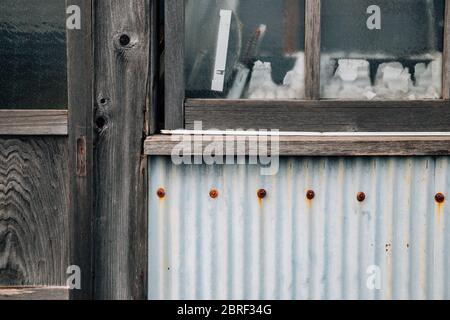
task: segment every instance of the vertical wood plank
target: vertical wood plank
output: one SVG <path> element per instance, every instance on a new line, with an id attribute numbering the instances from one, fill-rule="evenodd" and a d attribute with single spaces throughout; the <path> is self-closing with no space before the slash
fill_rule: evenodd
<path id="1" fill-rule="evenodd" d="M 70 185 L 71 202 L 70 209 L 71 259 L 70 264 L 79 266 L 81 271 L 81 290 L 70 290 L 70 299 L 93 299 L 93 221 L 94 217 L 93 204 L 93 129 L 92 125 L 93 119 L 93 54 L 92 31 L 92 0 L 66 0 L 66 6 L 75 5 L 81 9 L 81 30 L 67 30 L 68 64 L 68 90 L 69 112 L 69 151 Z M 80 164 L 84 165 L 80 172 Z"/>
<path id="2" fill-rule="evenodd" d="M 146 158 L 143 154 L 143 142 L 145 138 L 145 116 L 148 98 L 150 58 L 150 27 L 151 19 L 150 0 L 137 0 L 133 1 L 111 0 L 111 1 L 94 1 L 95 32 L 94 41 L 95 80 L 94 89 L 96 99 L 95 110 L 96 136 L 94 154 L 96 223 L 95 228 L 95 264 L 94 298 L 99 299 L 146 299 L 147 246 L 146 237 L 147 217 L 144 185 L 146 178 Z"/>
<path id="3" fill-rule="evenodd" d="M 445 0 L 445 6 L 444 29 L 444 42 L 443 63 L 443 99 L 450 100 L 450 0 Z"/>
<path id="4" fill-rule="evenodd" d="M 299 40 L 300 42 L 299 31 L 300 31 L 299 24 L 301 18 L 300 15 L 300 1 L 296 0 L 283 0 L 284 7 L 283 12 L 284 17 L 283 22 L 283 48 L 284 54 L 291 54 L 295 53 L 299 51 L 300 47 Z"/>
<path id="5" fill-rule="evenodd" d="M 66 137 L 0 137 L 0 286 L 32 286 L 36 285 L 55 286 L 65 285 L 66 271 L 68 265 L 69 239 L 68 227 L 69 209 L 69 191 L 67 158 L 68 154 Z"/>
<path id="6" fill-rule="evenodd" d="M 184 109 L 185 87 L 184 64 L 184 30 L 185 26 L 184 17 L 184 1 L 176 0 L 166 0 L 165 3 L 165 89 L 165 129 L 170 130 L 179 129 L 184 127 Z"/>
<path id="7" fill-rule="evenodd" d="M 148 105 L 148 112 L 146 121 L 147 125 L 146 130 L 148 134 L 153 134 L 157 132 L 159 128 L 158 120 L 162 117 L 159 113 L 160 108 L 158 104 L 158 91 L 160 87 L 159 80 L 159 64 L 160 54 L 159 50 L 160 44 L 159 9 L 160 1 L 153 0 L 150 2 L 151 8 L 150 33 L 150 66 L 149 76 Z"/>
<path id="8" fill-rule="evenodd" d="M 306 0 L 305 3 L 305 98 L 308 100 L 316 100 L 320 98 L 320 60 L 321 38 L 321 4 L 320 0 Z"/>

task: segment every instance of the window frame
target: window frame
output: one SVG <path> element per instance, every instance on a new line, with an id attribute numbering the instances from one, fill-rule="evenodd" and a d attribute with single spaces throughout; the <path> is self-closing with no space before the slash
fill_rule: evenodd
<path id="1" fill-rule="evenodd" d="M 71 74 L 76 67 L 71 65 L 69 59 L 73 55 L 70 48 L 77 46 L 75 39 L 70 31 L 66 29 L 67 75 L 67 101 L 65 109 L 0 109 L 0 136 L 67 136 L 69 123 L 69 109 L 71 92 L 68 84 L 74 82 L 69 78 Z M 77 0 L 66 0 L 65 7 L 71 4 L 76 4 L 84 8 Z M 77 53 L 83 58 L 83 54 Z"/>
<path id="2" fill-rule="evenodd" d="M 237 100 L 215 99 L 185 99 L 184 68 L 184 1 L 172 0 L 165 0 L 165 96 L 165 104 L 164 129 L 169 130 L 184 129 L 191 130 L 195 121 L 202 121 L 203 129 L 278 129 L 282 131 L 307 132 L 367 132 L 369 137 L 371 132 L 384 132 L 388 135 L 393 132 L 413 132 L 421 136 L 438 132 L 446 133 L 450 130 L 450 0 L 445 0 L 445 19 L 444 34 L 442 100 L 428 100 L 398 101 L 392 100 L 374 101 L 352 100 L 326 100 L 320 98 L 321 0 L 305 0 L 305 100 Z"/>

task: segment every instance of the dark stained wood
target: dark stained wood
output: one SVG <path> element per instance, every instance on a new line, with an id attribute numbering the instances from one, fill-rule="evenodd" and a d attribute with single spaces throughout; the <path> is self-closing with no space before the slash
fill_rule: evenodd
<path id="1" fill-rule="evenodd" d="M 35 285 L 60 285 L 65 284 L 66 274 L 69 259 L 68 255 L 69 191 L 67 158 L 68 154 L 66 138 L 60 137 L 0 137 L 0 286 Z"/>
<path id="2" fill-rule="evenodd" d="M 81 270 L 81 290 L 70 290 L 71 299 L 93 299 L 93 222 L 94 218 L 93 201 L 93 117 L 93 60 L 92 19 L 92 0 L 67 0 L 66 5 L 78 5 L 81 10 L 81 30 L 67 30 L 68 61 L 68 85 L 69 117 L 69 156 L 71 205 L 70 206 L 70 233 L 71 255 L 70 264 L 79 266 Z"/>
<path id="3" fill-rule="evenodd" d="M 320 0 L 306 0 L 305 3 L 305 98 L 308 100 L 316 100 L 320 98 L 320 60 L 321 38 L 321 4 Z"/>
<path id="4" fill-rule="evenodd" d="M 165 0 L 165 50 L 164 54 L 165 58 L 165 129 L 179 129 L 184 127 L 184 118 L 183 103 L 185 95 L 184 70 L 184 1 L 176 0 Z"/>
<path id="5" fill-rule="evenodd" d="M 433 155 L 450 155 L 450 137 L 446 136 L 435 136 L 431 137 L 423 136 L 368 136 L 364 137 L 314 136 L 279 136 L 279 156 L 410 156 Z M 170 156 L 175 147 L 182 141 L 182 136 L 156 135 L 147 138 L 145 142 L 145 154 L 152 156 Z M 196 139 L 201 142 L 202 150 L 212 141 L 225 144 L 228 139 L 234 139 L 237 137 L 211 136 L 189 136 L 191 143 Z M 240 136 L 239 139 L 246 141 L 245 146 L 245 151 L 246 155 L 253 154 L 257 151 L 252 149 L 253 144 L 248 144 L 249 136 Z M 185 149 L 186 153 L 183 155 L 194 155 L 192 144 L 191 146 L 192 153 L 188 152 L 190 143 L 188 142 Z M 227 153 L 225 148 L 224 155 L 236 155 L 235 152 Z M 270 141 L 267 145 L 270 155 Z"/>
<path id="6" fill-rule="evenodd" d="M 186 119 L 186 129 L 193 129 L 195 121 L 202 121 L 203 129 L 237 129 L 277 129 L 281 131 L 320 132 L 412 132 L 450 132 L 450 101 L 435 101 L 330 101 L 326 100 L 318 101 L 275 101 L 253 100 L 249 101 L 241 100 L 230 101 L 224 100 L 188 100 L 185 105 Z"/>
<path id="7" fill-rule="evenodd" d="M 69 289 L 66 287 L 47 287 L 41 286 L 43 287 L 0 287 L 0 300 L 69 300 Z"/>
<path id="8" fill-rule="evenodd" d="M 147 134 L 155 134 L 159 128 L 159 119 L 162 119 L 164 106 L 159 106 L 157 101 L 161 98 L 158 95 L 161 85 L 159 80 L 160 74 L 159 60 L 160 58 L 160 32 L 159 11 L 160 1 L 150 1 L 151 10 L 150 31 L 150 65 L 149 76 L 148 105 L 148 111 L 146 117 L 146 130 Z"/>
<path id="9" fill-rule="evenodd" d="M 0 135 L 67 135 L 68 129 L 68 114 L 67 110 L 0 110 Z"/>
<path id="10" fill-rule="evenodd" d="M 104 99 L 104 103 L 97 101 L 95 115 L 97 125 L 94 154 L 96 223 L 95 228 L 95 285 L 94 298 L 99 299 L 145 299 L 147 294 L 146 274 L 147 270 L 147 217 L 144 185 L 146 178 L 146 159 L 143 155 L 143 142 L 145 138 L 145 114 L 147 106 L 150 61 L 149 51 L 151 11 L 149 0 L 136 0 L 134 1 L 95 1 L 94 11 L 95 15 L 95 97 Z"/>
<path id="11" fill-rule="evenodd" d="M 450 0 L 445 0 L 445 8 L 444 31 L 444 42 L 443 63 L 443 99 L 450 99 Z"/>

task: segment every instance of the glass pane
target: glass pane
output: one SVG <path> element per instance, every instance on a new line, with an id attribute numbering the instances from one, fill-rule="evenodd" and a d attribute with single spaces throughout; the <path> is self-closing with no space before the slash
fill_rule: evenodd
<path id="1" fill-rule="evenodd" d="M 46 109 L 67 108 L 66 57 L 65 34 L 65 0 L 0 0 L 0 108 L 17 109 Z"/>
<path id="2" fill-rule="evenodd" d="M 186 82 L 186 96 L 192 98 L 263 99 L 275 99 L 304 98 L 304 0 L 294 0 L 277 1 L 267 0 L 187 0 L 185 5 L 186 25 L 185 50 Z"/>
<path id="3" fill-rule="evenodd" d="M 323 98 L 352 99 L 394 99 L 398 100 L 439 99 L 442 95 L 442 60 L 444 13 L 444 0 L 339 0 L 322 0 L 322 52 L 321 81 Z"/>

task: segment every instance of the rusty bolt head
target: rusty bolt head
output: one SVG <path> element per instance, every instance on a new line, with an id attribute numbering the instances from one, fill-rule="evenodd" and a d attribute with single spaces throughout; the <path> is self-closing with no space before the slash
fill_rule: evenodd
<path id="1" fill-rule="evenodd" d="M 209 193 L 209 194 L 212 199 L 216 199 L 218 196 L 218 191 L 215 189 L 211 189 Z"/>
<path id="2" fill-rule="evenodd" d="M 159 188 L 156 193 L 159 198 L 164 198 L 166 194 L 166 193 L 164 188 Z"/>
<path id="3" fill-rule="evenodd" d="M 357 196 L 357 200 L 360 202 L 361 202 L 365 201 L 366 197 L 366 196 L 364 192 L 358 192 Z"/>
<path id="4" fill-rule="evenodd" d="M 306 194 L 307 199 L 310 200 L 314 199 L 315 195 L 315 192 L 312 190 L 308 190 Z"/>
<path id="5" fill-rule="evenodd" d="M 445 195 L 442 193 L 438 193 L 435 195 L 435 199 L 437 203 L 443 203 L 445 200 Z"/>
<path id="6" fill-rule="evenodd" d="M 264 189 L 260 189 L 257 191 L 257 195 L 259 199 L 262 199 L 266 197 L 267 195 L 267 191 Z"/>

